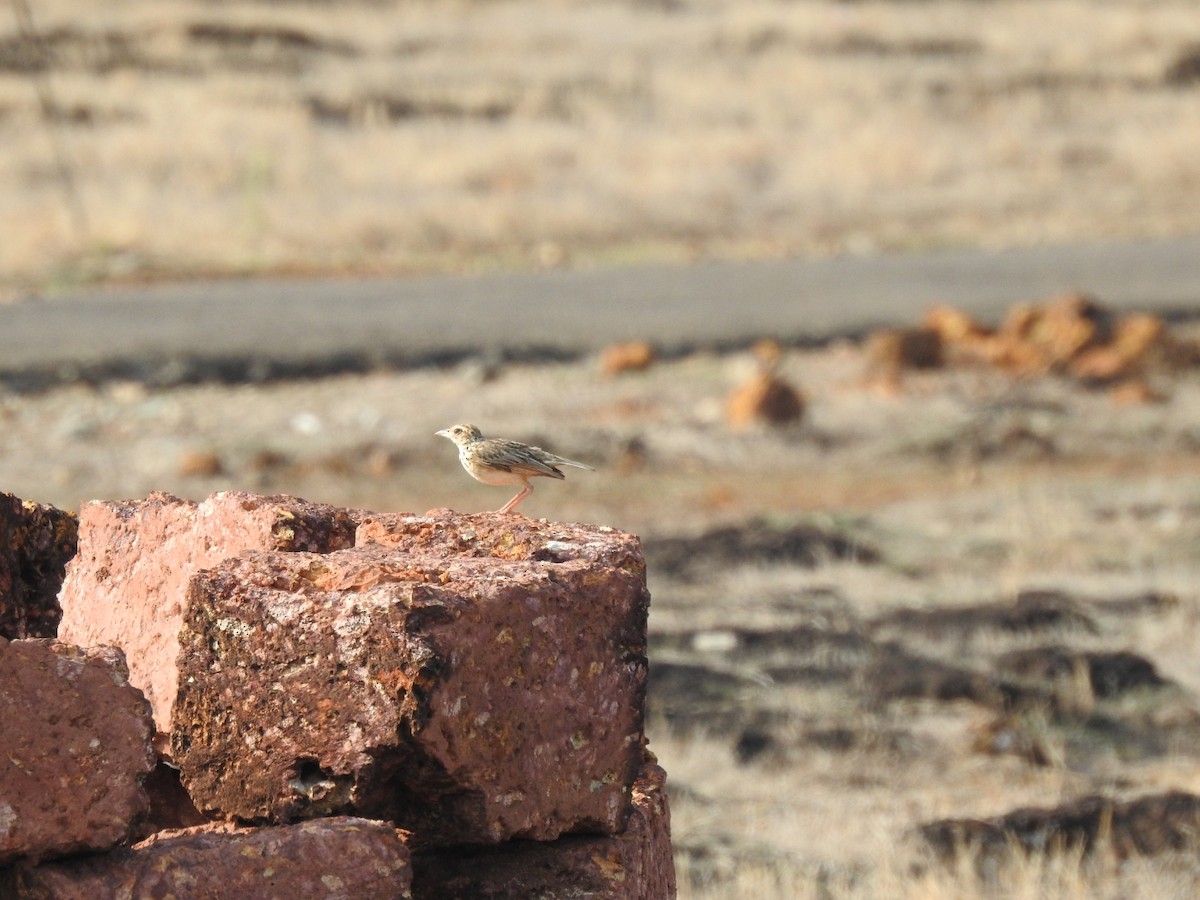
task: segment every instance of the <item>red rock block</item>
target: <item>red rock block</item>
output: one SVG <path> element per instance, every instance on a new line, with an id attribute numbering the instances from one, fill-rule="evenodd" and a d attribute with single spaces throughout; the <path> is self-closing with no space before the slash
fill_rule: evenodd
<path id="1" fill-rule="evenodd" d="M 552 839 L 569 830 L 614 833 L 625 825 L 631 787 L 641 762 L 648 602 L 644 573 L 573 558 L 562 562 L 415 555 L 378 544 L 327 555 L 268 553 L 232 559 L 193 577 L 183 626 L 173 749 L 187 791 L 204 814 L 247 820 L 287 821 L 339 812 L 390 819 L 425 843 L 492 843 L 516 837 Z"/>
<path id="2" fill-rule="evenodd" d="M 387 823 L 344 817 L 312 821 L 285 827 L 241 828 L 226 824 L 210 824 L 156 835 L 131 848 L 34 866 L 22 865 L 0 875 L 0 896 L 17 900 L 91 900 L 121 897 L 139 900 L 164 897 L 191 898 L 319 898 L 331 900 L 394 900 L 411 897 L 409 854 L 402 835 Z"/>
<path id="3" fill-rule="evenodd" d="M 472 900 L 483 897 L 493 900 L 514 900 L 588 897 L 597 900 L 667 900 L 676 896 L 676 881 L 670 836 L 670 816 L 665 789 L 666 773 L 652 762 L 643 769 L 633 789 L 633 811 L 625 832 L 610 836 L 568 836 L 552 842 L 514 841 L 494 847 L 417 852 L 413 858 L 413 895 L 416 900 Z"/>
<path id="4" fill-rule="evenodd" d="M 38 637 L 55 637 L 61 615 L 58 596 L 67 563 L 76 552 L 78 521 L 74 515 L 55 508 L 20 499 L 8 493 L 0 493 L 0 637 L 11 639 Z"/>
<path id="5" fill-rule="evenodd" d="M 422 516 L 403 513 L 366 515 L 356 531 L 355 546 L 378 544 L 414 554 L 549 562 L 558 563 L 579 559 L 606 567 L 619 568 L 644 577 L 645 562 L 640 541 L 637 536 L 605 526 L 595 526 L 530 519 L 520 516 L 501 516 L 491 513 L 468 515 L 445 509 L 433 509 Z"/>
<path id="6" fill-rule="evenodd" d="M 151 745 L 153 729 L 149 708 L 141 692 L 129 685 L 123 655 L 114 647 L 81 649 L 49 639 L 10 641 L 0 638 L 0 866 L 21 858 L 36 860 L 88 850 L 106 849 L 128 838 L 137 820 L 146 813 L 149 801 L 141 783 L 156 761 Z"/>
<path id="7" fill-rule="evenodd" d="M 123 648 L 129 661 L 130 681 L 145 692 L 160 732 L 169 733 L 177 673 L 178 639 L 188 578 L 196 571 L 243 552 L 269 550 L 327 552 L 352 546 L 359 513 L 285 496 L 264 496 L 232 491 L 213 494 L 200 505 L 159 491 L 140 501 L 89 502 L 81 511 L 79 552 L 68 567 L 60 598 L 63 610 L 60 638 L 83 646 L 114 644 Z"/>

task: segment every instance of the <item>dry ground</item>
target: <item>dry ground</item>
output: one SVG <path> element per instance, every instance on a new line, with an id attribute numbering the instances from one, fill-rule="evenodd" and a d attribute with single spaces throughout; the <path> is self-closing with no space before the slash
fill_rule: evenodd
<path id="1" fill-rule="evenodd" d="M 13 293 L 96 280 L 218 273 L 413 271 L 726 256 L 741 258 L 1200 232 L 1197 81 L 1200 25 L 1193 3 L 1134 0 L 940 0 L 919 3 L 762 0 L 582 0 L 269 2 L 28 0 L 41 41 L 30 44 L 12 19 L 0 19 L 0 281 Z"/>
<path id="2" fill-rule="evenodd" d="M 1194 659 L 1200 632 L 1200 371 L 1157 377 L 1162 402 L 1120 408 L 1106 395 L 1057 378 L 1022 380 L 975 368 L 910 375 L 898 397 L 863 388 L 864 354 L 856 345 L 838 344 L 786 355 L 781 372 L 809 393 L 808 415 L 798 426 L 735 432 L 723 420 L 723 397 L 754 368 L 749 353 L 697 354 L 615 378 L 602 378 L 595 360 L 491 370 L 485 365 L 243 387 L 207 386 L 154 390 L 130 383 L 0 397 L 0 454 L 4 490 L 73 508 L 88 497 L 137 497 L 159 488 L 196 498 L 232 486 L 382 510 L 495 509 L 509 494 L 469 481 L 437 429 L 464 418 L 596 464 L 597 473 L 572 471 L 566 482 L 542 483 L 522 508 L 529 515 L 607 523 L 640 532 L 648 542 L 653 596 L 650 742 L 670 772 L 679 868 L 686 897 L 1189 897 L 1200 888 L 1194 843 L 1182 853 L 1120 859 L 1104 852 L 1018 860 L 995 869 L 933 865 L 914 829 L 938 817 L 993 816 L 1027 805 L 1048 806 L 1097 792 L 1120 799 L 1175 789 L 1200 793 L 1200 681 Z M 1078 670 L 1049 680 L 1011 674 L 1003 654 L 1054 646 L 1076 653 L 1137 653 L 1168 683 L 1104 692 L 1079 685 Z M 1013 629 L 976 617 L 971 608 L 1011 602 L 1027 590 L 1063 591 L 1056 616 Z M 707 530 L 727 526 L 744 542 L 737 558 L 721 560 L 730 535 L 708 541 Z M 1011 704 L 996 701 L 1000 689 L 1020 692 Z M 960 686 L 937 687 L 948 670 Z M 914 672 L 933 681 L 905 687 Z"/>

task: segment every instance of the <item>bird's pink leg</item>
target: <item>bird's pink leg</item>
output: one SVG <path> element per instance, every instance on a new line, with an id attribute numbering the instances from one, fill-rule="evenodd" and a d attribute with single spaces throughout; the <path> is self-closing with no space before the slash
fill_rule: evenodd
<path id="1" fill-rule="evenodd" d="M 534 488 L 529 482 L 525 482 L 524 486 L 518 494 L 516 495 L 497 512 L 500 513 L 508 513 L 513 511 L 525 497 L 533 493 Z"/>

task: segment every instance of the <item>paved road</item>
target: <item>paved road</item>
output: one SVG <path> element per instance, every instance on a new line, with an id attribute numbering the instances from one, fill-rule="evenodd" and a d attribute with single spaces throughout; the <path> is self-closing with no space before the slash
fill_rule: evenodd
<path id="1" fill-rule="evenodd" d="M 1078 245 L 1002 251 L 950 251 L 929 254 L 741 264 L 716 263 L 509 275 L 342 281 L 228 281 L 113 290 L 0 306 L 0 376 L 30 385 L 83 374 L 99 378 L 117 374 L 171 381 L 213 377 L 235 378 L 431 362 L 476 352 L 511 354 L 587 352 L 614 340 L 647 336 L 668 350 L 744 342 L 769 333 L 784 339 L 821 339 L 882 324 L 914 322 L 930 303 L 946 301 L 993 321 L 1010 302 L 1084 289 L 1111 306 L 1200 314 L 1200 237 L 1157 241 Z"/>

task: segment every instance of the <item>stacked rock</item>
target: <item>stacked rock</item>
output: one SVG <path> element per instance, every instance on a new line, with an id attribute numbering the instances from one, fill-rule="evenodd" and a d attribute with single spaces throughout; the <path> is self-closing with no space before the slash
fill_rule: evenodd
<path id="1" fill-rule="evenodd" d="M 646 624 L 649 601 L 640 541 L 610 528 L 436 510 L 424 515 L 378 515 L 281 498 L 226 491 L 198 504 L 159 493 L 137 502 L 87 504 L 80 514 L 78 552 L 65 569 L 59 642 L 18 640 L 0 647 L 0 667 L 19 666 L 22 678 L 0 676 L 0 760 L 35 758 L 41 768 L 29 775 L 14 764 L 0 779 L 0 867 L 0 895 L 17 897 L 174 896 L 410 897 L 669 897 L 675 895 L 664 774 L 645 748 Z M 51 785 L 56 772 L 65 789 L 28 801 L 24 778 Z"/>

